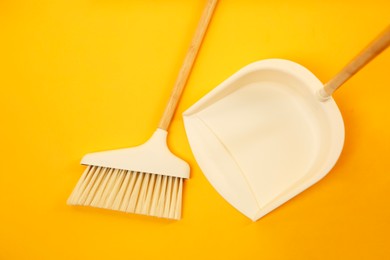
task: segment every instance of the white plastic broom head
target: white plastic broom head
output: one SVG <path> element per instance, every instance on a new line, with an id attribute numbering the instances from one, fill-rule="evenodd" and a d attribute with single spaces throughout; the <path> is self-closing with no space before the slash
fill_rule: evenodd
<path id="1" fill-rule="evenodd" d="M 68 204 L 90 206 L 115 210 L 131 213 L 135 213 L 160 217 L 174 219 L 181 219 L 181 213 L 183 178 L 189 178 L 190 167 L 187 163 L 171 153 L 167 146 L 166 141 L 167 131 L 158 128 L 153 135 L 145 144 L 132 148 L 122 149 L 88 154 L 82 159 L 81 163 L 88 166 L 68 200 Z"/>
<path id="2" fill-rule="evenodd" d="M 158 128 L 147 142 L 141 145 L 135 147 L 115 150 L 92 153 L 86 155 L 81 159 L 81 164 L 105 167 L 132 171 L 159 174 L 175 177 L 185 178 L 189 178 L 190 169 L 188 163 L 174 155 L 169 149 L 166 141 L 167 135 L 167 131 Z"/>

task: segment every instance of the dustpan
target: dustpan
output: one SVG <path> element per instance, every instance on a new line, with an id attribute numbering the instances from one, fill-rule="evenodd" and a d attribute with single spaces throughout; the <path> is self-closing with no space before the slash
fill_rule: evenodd
<path id="1" fill-rule="evenodd" d="M 279 59 L 270 59 L 253 63 L 240 70 L 222 83 L 183 113 L 186 133 L 195 158 L 204 174 L 217 191 L 233 206 L 248 217 L 255 221 L 317 182 L 329 172 L 338 160 L 344 144 L 344 126 L 341 114 L 331 94 L 378 54 L 390 45 L 390 26 L 379 37 L 364 50 L 330 81 L 324 86 L 319 79 L 306 68 L 291 61 Z"/>
<path id="2" fill-rule="evenodd" d="M 294 62 L 277 59 L 271 59 L 253 63 L 240 70 L 205 96 L 183 114 L 187 136 L 195 157 L 204 174 L 217 191 L 234 207 L 253 220 L 258 219 L 315 183 L 327 174 L 337 160 L 342 150 L 344 139 L 344 127 L 342 117 L 336 104 L 332 99 L 326 102 L 317 102 L 311 97 L 324 86 L 310 71 Z"/>

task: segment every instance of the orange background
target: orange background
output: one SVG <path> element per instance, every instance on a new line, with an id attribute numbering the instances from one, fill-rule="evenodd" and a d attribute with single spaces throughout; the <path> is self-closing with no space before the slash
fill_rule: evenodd
<path id="1" fill-rule="evenodd" d="M 386 51 L 333 95 L 345 119 L 346 140 L 343 152 L 336 166 L 322 181 L 257 222 L 252 222 L 233 208 L 212 188 L 196 164 L 185 136 L 181 113 L 234 72 L 253 61 L 269 58 L 286 58 L 304 65 L 325 82 L 333 76 L 389 23 L 390 2 L 385 0 L 359 1 L 288 1 L 220 0 L 170 131 L 169 144 L 173 152 L 188 161 L 192 168 L 191 179 L 185 183 L 183 219 L 178 222 L 90 208 L 68 207 L 65 202 L 84 169 L 79 163 L 82 156 L 89 152 L 132 146 L 142 143 L 153 133 L 166 102 L 203 8 L 205 1 L 113 0 L 61 0 L 53 1 L 1 0 L 0 7 L 1 162 L 0 185 L 0 259 L 323 259 L 385 259 L 390 257 L 390 106 L 390 50 Z"/>

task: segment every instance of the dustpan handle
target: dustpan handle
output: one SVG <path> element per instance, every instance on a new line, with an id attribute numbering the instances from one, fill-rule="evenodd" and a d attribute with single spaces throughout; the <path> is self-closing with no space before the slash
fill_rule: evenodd
<path id="1" fill-rule="evenodd" d="M 163 115 L 159 123 L 158 128 L 165 130 L 167 130 L 169 126 L 173 116 L 186 83 L 195 60 L 206 31 L 217 3 L 217 0 L 209 0 L 206 5 L 203 12 L 194 36 L 190 45 L 176 81 Z"/>
<path id="2" fill-rule="evenodd" d="M 326 100 L 344 83 L 356 73 L 384 50 L 390 45 L 390 26 L 388 26 L 382 34 L 381 34 L 356 57 L 339 72 L 335 77 L 325 84 L 323 89 L 320 90 L 319 94 L 322 100 Z"/>

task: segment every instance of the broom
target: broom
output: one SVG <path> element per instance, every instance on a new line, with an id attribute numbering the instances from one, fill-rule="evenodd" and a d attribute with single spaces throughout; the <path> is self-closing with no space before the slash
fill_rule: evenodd
<path id="1" fill-rule="evenodd" d="M 189 178 L 190 167 L 187 163 L 171 153 L 166 143 L 167 131 L 197 54 L 218 0 L 209 0 L 207 3 L 173 89 L 168 103 L 157 129 L 147 142 L 137 147 L 87 154 L 82 159 L 81 164 L 88 165 L 66 203 L 70 205 L 82 205 L 147 215 L 172 219 L 181 219 L 181 213 L 183 180 Z"/>

